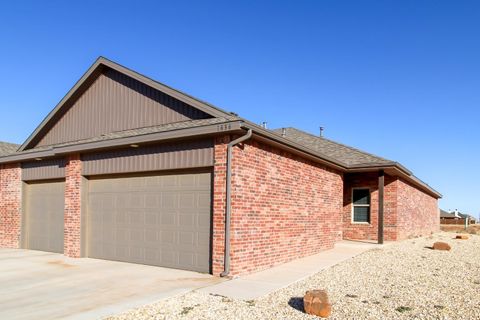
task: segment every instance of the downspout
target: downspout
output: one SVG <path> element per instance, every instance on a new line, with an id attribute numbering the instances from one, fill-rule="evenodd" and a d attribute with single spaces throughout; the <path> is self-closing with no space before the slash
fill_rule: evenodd
<path id="1" fill-rule="evenodd" d="M 230 271 L 230 235 L 231 213 L 231 185 L 232 167 L 231 163 L 232 157 L 232 149 L 234 146 L 251 138 L 252 134 L 252 129 L 249 129 L 246 135 L 240 137 L 230 142 L 227 147 L 227 154 L 226 185 L 226 200 L 225 223 L 225 237 L 224 260 L 224 271 L 220 275 L 221 277 L 225 277 L 229 275 Z"/>

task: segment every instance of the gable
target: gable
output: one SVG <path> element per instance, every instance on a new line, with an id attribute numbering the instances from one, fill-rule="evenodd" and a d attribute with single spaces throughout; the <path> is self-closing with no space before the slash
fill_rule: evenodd
<path id="1" fill-rule="evenodd" d="M 104 68 L 101 72 L 85 91 L 74 101 L 64 106 L 63 110 L 56 115 L 57 119 L 51 127 L 33 143 L 30 147 L 39 147 L 91 138 L 113 132 L 164 124 L 195 119 L 211 118 L 212 116 L 118 71 L 110 68 Z"/>

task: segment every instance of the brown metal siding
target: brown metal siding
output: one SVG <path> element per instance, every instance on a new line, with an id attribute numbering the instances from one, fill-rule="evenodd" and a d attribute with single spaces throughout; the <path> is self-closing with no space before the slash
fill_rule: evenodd
<path id="1" fill-rule="evenodd" d="M 41 180 L 51 179 L 64 178 L 65 176 L 65 159 L 52 159 L 32 162 L 22 163 L 22 181 Z"/>
<path id="2" fill-rule="evenodd" d="M 89 138 L 112 132 L 195 119 L 210 118 L 207 114 L 125 75 L 111 69 L 106 68 L 89 88 L 72 105 L 52 128 L 45 135 L 37 144 L 37 146 L 51 145 L 64 142 L 73 141 Z"/>
<path id="3" fill-rule="evenodd" d="M 132 148 L 102 153 L 98 153 L 86 154 L 82 156 L 83 166 L 83 176 L 119 173 L 140 172 L 177 169 L 213 166 L 213 143 L 212 139 L 198 141 L 180 142 L 137 148 Z"/>

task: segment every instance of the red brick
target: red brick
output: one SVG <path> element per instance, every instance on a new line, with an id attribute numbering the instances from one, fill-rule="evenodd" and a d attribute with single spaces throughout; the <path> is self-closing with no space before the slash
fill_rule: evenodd
<path id="1" fill-rule="evenodd" d="M 332 248 L 335 242 L 342 239 L 342 191 L 343 187 L 342 174 L 336 171 L 275 148 L 251 140 L 234 148 L 232 166 L 231 269 L 231 275 L 243 274 L 261 270 L 324 250 Z M 214 209 L 213 273 L 218 274 L 223 270 L 224 222 L 225 203 L 214 202 Z M 217 174 L 220 170 L 225 170 L 226 152 L 226 144 L 228 140 L 224 138 L 216 140 L 215 153 L 214 200 L 225 199 L 225 176 Z"/>
<path id="2" fill-rule="evenodd" d="M 438 201 L 433 197 L 398 178 L 385 174 L 384 203 L 384 239 L 388 241 L 399 240 L 419 236 L 429 235 L 433 232 L 439 232 L 439 220 Z M 378 226 L 378 173 L 357 173 L 345 175 L 344 194 L 344 222 L 343 226 L 345 239 L 377 240 Z M 371 193 L 371 219 L 370 224 L 358 224 L 352 223 L 352 209 L 351 202 L 352 188 L 365 187 L 370 189 Z"/>
<path id="3" fill-rule="evenodd" d="M 65 187 L 65 213 L 64 220 L 65 218 L 64 235 L 64 255 L 75 258 L 80 257 L 81 251 L 81 184 L 82 178 L 81 174 L 82 168 L 82 164 L 79 154 L 73 154 L 67 158 Z"/>
<path id="4" fill-rule="evenodd" d="M 0 166 L 0 246 L 4 248 L 20 248 L 21 218 L 21 197 L 22 191 L 21 172 L 21 168 L 19 164 L 5 164 Z"/>

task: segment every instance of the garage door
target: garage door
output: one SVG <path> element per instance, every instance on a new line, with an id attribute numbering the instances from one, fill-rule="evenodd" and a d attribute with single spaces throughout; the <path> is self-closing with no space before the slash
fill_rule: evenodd
<path id="1" fill-rule="evenodd" d="M 28 249 L 46 251 L 60 253 L 64 253 L 64 213 L 65 185 L 64 181 L 55 181 L 51 182 L 31 183 L 25 185 L 25 201 L 23 237 L 24 241 L 24 247 Z"/>
<path id="2" fill-rule="evenodd" d="M 209 272 L 210 262 L 211 179 L 211 173 L 189 173 L 187 174 L 176 174 L 110 178 L 104 179 L 91 179 L 89 183 L 88 200 L 87 253 L 89 257 L 168 267 L 205 272 Z"/>

